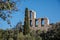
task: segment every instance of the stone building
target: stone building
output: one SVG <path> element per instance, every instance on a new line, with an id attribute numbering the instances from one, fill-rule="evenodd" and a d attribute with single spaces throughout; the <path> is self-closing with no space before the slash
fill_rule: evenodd
<path id="1" fill-rule="evenodd" d="M 36 12 L 32 10 L 28 10 L 28 14 L 30 25 L 30 29 L 32 30 L 36 30 L 34 31 L 39 30 L 43 31 L 46 30 L 46 32 L 49 28 L 49 19 L 45 17 L 43 18 L 36 18 Z"/>

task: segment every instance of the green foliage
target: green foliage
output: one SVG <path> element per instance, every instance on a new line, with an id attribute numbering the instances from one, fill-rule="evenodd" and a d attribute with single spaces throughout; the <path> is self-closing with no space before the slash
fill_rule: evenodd
<path id="1" fill-rule="evenodd" d="M 0 18 L 4 20 L 5 22 L 6 20 L 8 25 L 9 24 L 11 28 L 11 25 L 10 18 L 12 18 L 11 13 L 12 15 L 12 11 L 16 11 L 16 5 L 14 1 L 8 0 L 0 0 Z"/>
<path id="2" fill-rule="evenodd" d="M 41 36 L 43 40 L 59 40 L 60 38 L 60 23 L 56 23 L 58 24 L 53 24 L 51 29 L 45 33 L 43 32 L 39 35 Z"/>
<path id="3" fill-rule="evenodd" d="M 24 33 L 25 35 L 29 33 L 30 32 L 29 25 L 29 21 L 28 12 L 28 8 L 26 8 L 25 11 L 25 16 L 24 27 Z"/>
<path id="4" fill-rule="evenodd" d="M 14 30 L 0 30 L 0 35 L 1 33 L 0 37 L 0 40 L 39 40 L 43 39 L 39 36 L 41 35 L 37 35 L 36 31 L 33 31 L 25 35 L 24 36 L 23 32 L 19 32 L 21 33 L 17 32 L 17 30 L 12 31 Z"/>
<path id="5" fill-rule="evenodd" d="M 12 2 L 10 2 L 10 0 L 9 1 L 7 0 L 2 1 L 2 0 L 0 2 L 0 10 L 10 10 L 14 7 L 14 3 Z"/>
<path id="6" fill-rule="evenodd" d="M 13 40 L 13 38 L 9 38 L 8 40 Z"/>
<path id="7" fill-rule="evenodd" d="M 18 36 L 17 40 L 24 40 L 25 37 L 24 36 L 22 32 L 18 34 Z"/>
<path id="8" fill-rule="evenodd" d="M 25 40 L 32 40 L 32 38 L 30 34 L 26 34 L 28 35 L 25 35 Z"/>

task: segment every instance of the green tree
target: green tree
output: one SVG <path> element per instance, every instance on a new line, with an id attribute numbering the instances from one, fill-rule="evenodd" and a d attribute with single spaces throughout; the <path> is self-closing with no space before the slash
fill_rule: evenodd
<path id="1" fill-rule="evenodd" d="M 30 32 L 29 25 L 29 19 L 28 12 L 28 8 L 26 8 L 25 11 L 25 16 L 24 27 L 24 33 L 25 35 L 29 33 Z"/>
<path id="2" fill-rule="evenodd" d="M 11 26 L 10 18 L 12 18 L 11 14 L 13 13 L 11 12 L 16 10 L 16 6 L 14 1 L 8 0 L 0 0 L 0 18 L 2 18 L 5 22 L 6 20 L 8 25 L 9 24 Z"/>
<path id="3" fill-rule="evenodd" d="M 0 0 L 0 18 L 7 22 L 7 24 L 9 24 L 11 28 L 12 24 L 11 26 L 11 20 L 9 19 L 11 19 L 13 15 L 11 14 L 18 11 L 18 6 L 17 8 L 18 4 L 17 3 L 21 4 L 22 0 Z M 23 0 L 23 1 L 24 1 L 25 0 Z"/>

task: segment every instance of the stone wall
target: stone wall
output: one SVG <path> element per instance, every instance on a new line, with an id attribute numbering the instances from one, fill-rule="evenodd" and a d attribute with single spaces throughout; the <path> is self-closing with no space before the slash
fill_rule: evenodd
<path id="1" fill-rule="evenodd" d="M 30 14 L 28 14 L 29 18 L 30 22 L 30 29 L 32 30 L 36 30 L 34 31 L 38 30 L 42 30 L 40 31 L 46 30 L 47 31 L 49 27 L 49 19 L 47 18 L 36 18 L 36 12 L 34 11 L 29 10 L 29 12 L 28 13 Z M 36 28 L 36 21 L 38 21 L 38 26 Z M 43 27 L 42 25 L 42 21 L 44 21 Z"/>

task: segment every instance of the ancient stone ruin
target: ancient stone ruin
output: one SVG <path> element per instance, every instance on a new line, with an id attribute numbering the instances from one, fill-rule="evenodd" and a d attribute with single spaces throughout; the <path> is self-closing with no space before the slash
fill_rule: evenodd
<path id="1" fill-rule="evenodd" d="M 45 18 L 36 18 L 36 12 L 32 10 L 28 10 L 28 14 L 30 25 L 30 29 L 32 30 L 36 30 L 34 31 L 38 30 L 45 31 L 43 30 L 47 31 L 49 27 L 49 19 L 44 17 Z"/>

